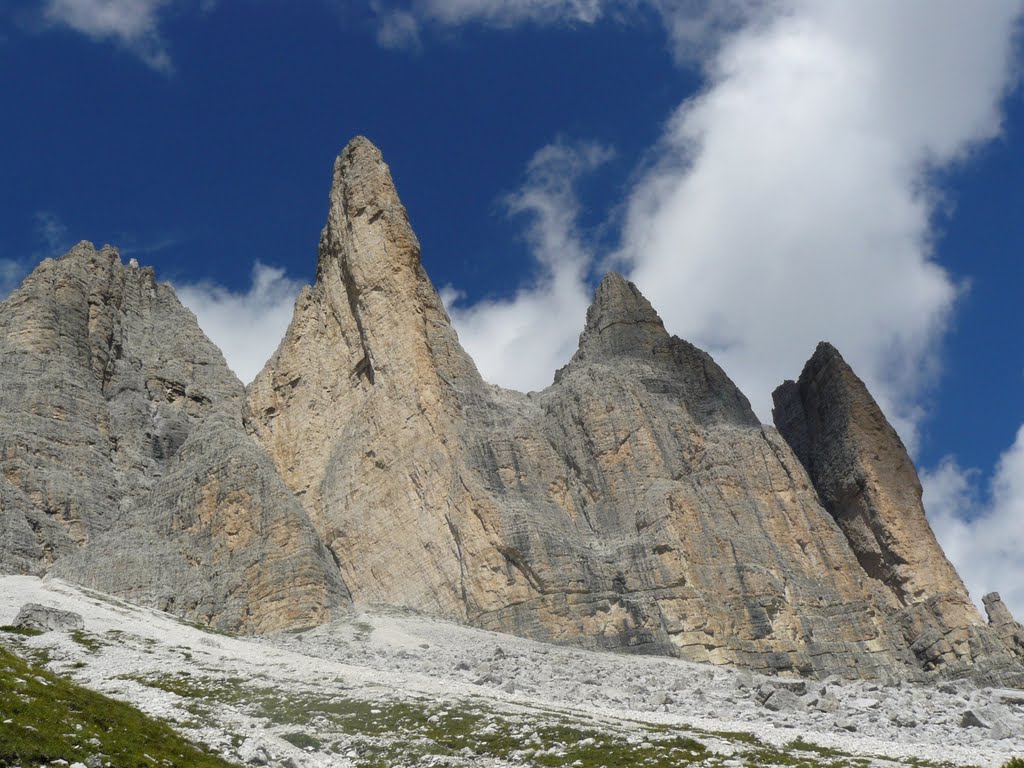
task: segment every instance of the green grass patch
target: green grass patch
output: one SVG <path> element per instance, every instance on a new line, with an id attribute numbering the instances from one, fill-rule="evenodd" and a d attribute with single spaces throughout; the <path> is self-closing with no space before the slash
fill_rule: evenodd
<path id="1" fill-rule="evenodd" d="M 26 627 L 21 627 L 10 625 L 0 625 L 0 631 L 11 634 L 30 637 L 38 636 L 44 633 L 40 630 Z"/>
<path id="2" fill-rule="evenodd" d="M 75 630 L 69 634 L 73 640 L 91 653 L 97 653 L 103 648 L 105 644 L 94 636 L 82 630 Z"/>
<path id="3" fill-rule="evenodd" d="M 192 745 L 168 726 L 147 716 L 133 707 L 76 685 L 70 681 L 37 666 L 0 647 L 0 701 L 4 702 L 4 719 L 12 722 L 0 722 L 0 766 L 43 765 L 60 758 L 69 762 L 83 761 L 95 754 L 105 755 L 104 761 L 123 768 L 151 768 L 155 765 L 195 768 L 228 768 L 231 764 Z M 98 747 L 87 744 L 92 738 L 100 741 Z"/>

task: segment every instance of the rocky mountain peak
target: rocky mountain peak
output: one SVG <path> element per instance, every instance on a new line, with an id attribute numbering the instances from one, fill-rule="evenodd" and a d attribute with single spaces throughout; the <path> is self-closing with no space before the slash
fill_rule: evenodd
<path id="1" fill-rule="evenodd" d="M 169 286 L 156 284 L 151 272 L 122 264 L 116 250 L 82 243 L 63 259 L 45 261 L 0 308 L 0 557 L 0 571 L 50 573 L 210 623 L 260 632 L 327 620 L 337 607 L 387 604 L 544 640 L 683 657 L 765 671 L 867 677 L 984 672 L 991 681 L 1019 680 L 1018 625 L 995 606 L 993 626 L 984 625 L 925 522 L 916 474 L 901 442 L 864 386 L 834 348 L 822 344 L 799 378 L 776 392 L 778 432 L 760 424 L 743 395 L 707 352 L 667 333 L 656 311 L 633 284 L 618 274 L 607 274 L 596 291 L 577 354 L 550 388 L 527 395 L 485 384 L 463 349 L 420 259 L 420 247 L 379 149 L 357 137 L 335 161 L 315 284 L 301 293 L 280 348 L 246 392 Z"/>
<path id="2" fill-rule="evenodd" d="M 344 148 L 335 160 L 327 223 L 322 234 L 317 278 L 319 282 L 325 271 L 337 266 L 350 271 L 372 268 L 363 261 L 370 259 L 382 263 L 393 262 L 397 265 L 418 263 L 420 248 L 381 152 L 374 144 L 364 137 L 356 137 Z"/>
<path id="3" fill-rule="evenodd" d="M 585 328 L 580 338 L 580 350 L 599 351 L 607 354 L 636 353 L 650 352 L 654 346 L 667 340 L 668 336 L 661 319 L 650 303 L 634 284 L 616 272 L 608 272 L 597 288 L 593 302 L 587 312 Z"/>
<path id="4" fill-rule="evenodd" d="M 993 678 L 1020 679 L 1020 670 L 1012 649 L 984 625 L 959 575 L 945 556 L 925 516 L 920 480 L 905 446 L 862 381 L 833 346 L 822 341 L 804 367 L 798 380 L 785 382 L 773 392 L 775 425 L 806 469 L 824 507 L 838 523 L 865 573 L 888 590 L 899 609 L 895 619 L 908 643 L 926 667 L 988 669 Z"/>
<path id="5" fill-rule="evenodd" d="M 825 506 L 846 530 L 868 574 L 884 582 L 903 605 L 909 604 L 928 594 L 946 591 L 966 595 L 963 584 L 943 555 L 924 516 L 920 481 L 906 448 L 865 385 L 833 345 L 821 341 L 796 382 L 788 381 L 775 390 L 773 415 L 777 427 L 807 469 Z"/>

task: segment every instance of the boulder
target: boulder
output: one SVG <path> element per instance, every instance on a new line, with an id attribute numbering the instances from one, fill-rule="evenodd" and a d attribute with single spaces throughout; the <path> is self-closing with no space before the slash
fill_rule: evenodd
<path id="1" fill-rule="evenodd" d="M 39 604 L 30 603 L 23 605 L 14 621 L 13 626 L 45 632 L 51 631 L 66 632 L 84 629 L 85 624 L 81 615 L 77 613 Z"/>

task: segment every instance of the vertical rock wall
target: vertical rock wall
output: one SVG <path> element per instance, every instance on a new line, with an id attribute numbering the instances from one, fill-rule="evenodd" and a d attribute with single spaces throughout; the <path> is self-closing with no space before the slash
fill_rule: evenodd
<path id="1" fill-rule="evenodd" d="M 241 429 L 244 389 L 169 286 L 156 284 L 152 270 L 122 265 L 116 250 L 81 243 L 60 259 L 44 261 L 0 307 L 0 408 L 6 417 L 0 422 L 0 572 L 52 573 L 229 629 L 257 630 L 322 621 L 347 598 L 335 565 L 309 524 L 304 511 L 277 476 L 267 456 Z"/>
<path id="2" fill-rule="evenodd" d="M 997 680 L 1006 675 L 1015 680 L 1020 673 L 1013 655 L 982 620 L 958 574 L 945 556 L 925 516 L 920 480 L 904 445 L 865 386 L 833 346 L 821 342 L 796 382 L 787 381 L 773 392 L 775 424 L 806 468 L 823 504 L 842 529 L 866 575 L 889 590 L 901 608 L 892 619 L 926 669 L 941 668 L 949 675 L 984 669 Z"/>

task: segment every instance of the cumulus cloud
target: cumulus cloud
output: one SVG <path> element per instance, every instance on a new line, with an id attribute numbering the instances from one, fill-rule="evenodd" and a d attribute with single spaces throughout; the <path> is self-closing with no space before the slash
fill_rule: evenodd
<path id="1" fill-rule="evenodd" d="M 449 285 L 441 292 L 462 342 L 486 377 L 503 385 L 522 390 L 540 389 L 551 383 L 554 371 L 569 360 L 575 349 L 580 325 L 590 300 L 588 281 L 592 258 L 582 242 L 577 220 L 579 211 L 573 188 L 578 179 L 610 158 L 610 150 L 596 143 L 573 145 L 558 143 L 541 149 L 529 163 L 525 185 L 506 200 L 510 213 L 529 217 L 527 236 L 536 260 L 533 278 L 508 299 L 486 300 L 466 307 L 459 304 L 461 293 Z"/>
<path id="2" fill-rule="evenodd" d="M 943 195 L 935 174 L 969 158 L 972 149 L 1000 134 L 1002 100 L 1009 86 L 1020 1 L 968 7 L 953 1 L 822 3 L 804 0 L 773 3 L 730 2 L 709 15 L 707 4 L 653 0 L 674 39 L 684 42 L 693 26 L 723 29 L 714 52 L 704 60 L 705 89 L 679 106 L 626 197 L 619 249 L 599 263 L 619 267 L 644 290 L 673 332 L 709 350 L 744 390 L 762 419 L 770 420 L 770 392 L 782 380 L 795 377 L 819 340 L 832 340 L 866 381 L 912 449 L 925 393 L 940 368 L 937 350 L 962 286 L 932 258 L 936 218 Z M 549 382 L 550 370 L 527 381 L 523 370 L 512 376 L 485 351 L 492 346 L 483 330 L 516 321 L 507 304 L 484 303 L 456 314 L 456 323 L 489 380 L 532 389 Z M 535 359 L 575 339 L 584 318 L 568 313 L 547 319 Z M 516 306 L 533 306 L 553 289 L 541 279 L 521 288 Z M 521 342 L 518 356 L 530 359 L 529 343 Z M 572 210 L 573 202 L 563 196 L 552 200 Z"/>
<path id="3" fill-rule="evenodd" d="M 1024 425 L 1017 431 L 1015 443 L 1002 455 L 986 494 L 979 488 L 981 473 L 977 470 L 961 468 L 953 457 L 945 458 L 936 469 L 922 473 L 925 506 L 932 526 L 947 555 L 961 574 L 973 598 L 980 604 L 982 595 L 997 590 L 1018 620 L 1024 619 L 1024 521 Z"/>
<path id="4" fill-rule="evenodd" d="M 170 0 L 46 0 L 43 15 L 49 23 L 70 28 L 96 41 L 111 41 L 136 55 L 152 68 L 163 73 L 170 73 L 174 68 L 159 31 L 160 12 L 170 4 Z"/>
<path id="5" fill-rule="evenodd" d="M 183 304 L 194 312 L 203 331 L 223 352 L 229 366 L 244 383 L 252 381 L 272 354 L 276 346 L 283 337 L 293 314 L 294 302 L 304 283 L 288 277 L 284 270 L 257 262 L 253 268 L 250 288 L 244 291 L 234 291 L 210 282 L 175 284 L 175 289 Z"/>
<path id="6" fill-rule="evenodd" d="M 968 8 L 956 2 L 864 2 L 853 4 L 794 2 L 771 22 L 753 25 L 728 38 L 709 66 L 706 91 L 679 106 L 657 150 L 658 160 L 632 192 L 620 256 L 673 331 L 710 350 L 744 389 L 762 418 L 768 417 L 770 391 L 781 379 L 794 377 L 818 340 L 832 340 L 868 383 L 909 444 L 913 445 L 922 389 L 935 379 L 936 350 L 958 293 L 958 284 L 931 257 L 938 190 L 933 173 L 963 159 L 976 145 L 1000 133 L 1000 103 L 1008 85 L 1018 2 Z"/>

